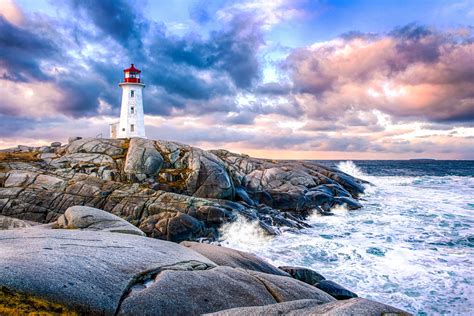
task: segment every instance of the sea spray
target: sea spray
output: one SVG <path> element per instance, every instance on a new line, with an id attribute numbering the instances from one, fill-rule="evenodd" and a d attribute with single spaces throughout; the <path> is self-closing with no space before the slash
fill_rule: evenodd
<path id="1" fill-rule="evenodd" d="M 367 175 L 363 173 L 361 169 L 352 161 L 342 161 L 337 164 L 337 169 L 350 175 L 357 178 L 364 179 L 364 181 L 367 176 Z"/>
<path id="2" fill-rule="evenodd" d="M 261 234 L 250 233 L 248 238 L 235 238 L 249 230 L 260 230 L 255 224 L 244 222 L 235 226 L 235 234 L 228 234 L 231 247 L 255 253 L 276 265 L 306 266 L 352 290 L 361 296 L 397 306 L 419 315 L 433 314 L 472 315 L 474 302 L 472 267 L 474 255 L 474 237 L 472 233 L 474 226 L 474 205 L 471 198 L 474 194 L 474 164 L 470 162 L 436 162 L 426 163 L 402 161 L 361 161 L 362 168 L 352 162 L 327 162 L 330 167 L 340 166 L 343 171 L 370 181 L 375 186 L 367 186 L 362 209 L 348 212 L 343 209 L 333 209 L 334 216 L 323 216 L 314 214 L 307 219 L 313 227 L 296 231 L 286 231 L 270 240 L 266 238 L 260 239 Z"/>
<path id="3" fill-rule="evenodd" d="M 234 222 L 224 224 L 220 229 L 220 244 L 231 247 L 237 245 L 239 249 L 244 250 L 249 249 L 253 249 L 266 246 L 272 239 L 259 225 L 258 221 L 250 221 L 239 214 L 237 218 Z"/>

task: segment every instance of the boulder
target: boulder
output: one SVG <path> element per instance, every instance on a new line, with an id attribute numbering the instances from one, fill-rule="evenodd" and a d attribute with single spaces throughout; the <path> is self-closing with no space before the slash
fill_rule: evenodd
<path id="1" fill-rule="evenodd" d="M 82 139 L 82 137 L 76 136 L 72 136 L 74 137 L 69 137 L 68 140 L 68 144 L 70 144 L 75 141 L 78 140 Z"/>
<path id="2" fill-rule="evenodd" d="M 322 280 L 314 286 L 318 288 L 339 300 L 344 300 L 357 297 L 357 294 L 354 293 L 340 285 L 332 281 L 328 280 Z"/>
<path id="3" fill-rule="evenodd" d="M 22 228 L 31 227 L 31 225 L 25 221 L 10 217 L 0 215 L 0 230 L 4 230 Z"/>
<path id="4" fill-rule="evenodd" d="M 298 299 L 313 299 L 321 303 L 326 303 L 335 300 L 325 293 L 304 283 L 282 276 L 271 275 L 263 273 L 220 266 L 215 268 L 203 270 L 180 271 L 166 270 L 158 274 L 153 282 L 147 287 L 129 294 L 124 300 L 119 311 L 119 315 L 195 315 L 220 311 L 228 308 L 269 304 Z"/>
<path id="5" fill-rule="evenodd" d="M 163 158 L 156 148 L 155 149 L 154 141 L 141 138 L 131 138 L 125 162 L 124 170 L 128 175 L 136 177 L 140 181 L 146 179 L 144 178 L 155 176 L 160 170 L 163 164 Z"/>
<path id="6" fill-rule="evenodd" d="M 141 230 L 151 237 L 178 242 L 203 237 L 207 234 L 209 234 L 209 230 L 205 227 L 204 223 L 189 215 L 179 212 L 161 212 L 158 214 L 152 215 L 143 220 L 140 226 Z"/>
<path id="7" fill-rule="evenodd" d="M 72 206 L 67 209 L 64 214 L 59 217 L 57 221 L 57 228 L 77 229 L 99 231 L 104 231 L 137 235 L 144 236 L 145 234 L 139 229 L 128 222 L 117 216 L 109 213 L 102 210 L 86 206 Z"/>
<path id="8" fill-rule="evenodd" d="M 333 206 L 344 205 L 351 209 L 361 208 L 361 204 L 354 199 L 363 189 L 364 182 L 341 172 L 311 162 L 259 159 L 222 150 L 208 151 L 175 142 L 136 138 L 124 139 L 85 138 L 81 139 L 71 139 L 68 145 L 57 147 L 24 147 L 2 150 L 0 157 L 0 214 L 43 223 L 52 223 L 71 206 L 86 205 L 112 213 L 147 231 L 150 236 L 177 241 L 202 238 L 215 239 L 218 235 L 219 227 L 234 220 L 239 213 L 251 221 L 258 221 L 260 226 L 269 234 L 278 234 L 282 227 L 295 228 L 307 227 L 304 218 L 315 210 L 328 214 Z"/>
<path id="9" fill-rule="evenodd" d="M 170 242 L 127 234 L 117 234 L 108 232 L 54 229 L 50 230 L 29 228 L 23 229 L 0 231 L 0 289 L 8 291 L 9 304 L 15 309 L 15 304 L 21 306 L 28 302 L 24 299 L 13 302 L 14 297 L 29 297 L 33 302 L 43 301 L 60 305 L 81 314 L 114 315 L 124 297 L 135 283 L 169 267 L 191 262 L 210 267 L 215 266 L 213 262 L 188 248 Z M 5 307 L 0 294 L 0 311 Z M 187 301 L 189 297 L 181 296 L 181 301 Z M 218 297 L 217 291 L 211 294 Z"/>
<path id="10" fill-rule="evenodd" d="M 401 316 L 410 314 L 404 311 L 388 305 L 361 298 L 353 298 L 353 299 L 342 301 L 335 301 L 328 303 L 322 304 L 317 300 L 297 300 L 263 306 L 258 306 L 239 308 L 224 310 L 214 313 L 207 314 L 205 315 L 222 316 L 262 316 L 285 315 L 318 315 L 351 316 L 356 315 L 364 316 L 387 315 L 394 315 Z"/>
<path id="11" fill-rule="evenodd" d="M 289 276 L 289 274 L 271 265 L 264 260 L 252 254 L 229 248 L 216 245 L 185 241 L 180 244 L 185 246 L 201 254 L 217 264 L 237 268 L 278 275 Z"/>
<path id="12" fill-rule="evenodd" d="M 314 270 L 307 268 L 303 267 L 283 266 L 277 267 L 291 275 L 291 277 L 311 285 L 314 285 L 320 282 L 326 278 Z"/>

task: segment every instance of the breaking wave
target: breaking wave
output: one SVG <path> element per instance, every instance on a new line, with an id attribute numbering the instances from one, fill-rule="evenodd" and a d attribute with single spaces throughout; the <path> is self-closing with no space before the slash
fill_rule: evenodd
<path id="1" fill-rule="evenodd" d="M 415 166 L 420 170 L 414 175 L 412 162 L 399 163 L 396 175 L 380 175 L 391 169 L 396 162 L 363 162 L 370 165 L 370 173 L 365 174 L 351 161 L 337 162 L 337 169 L 357 177 L 366 179 L 375 184 L 364 194 L 363 209 L 351 211 L 341 208 L 333 209 L 334 216 L 311 215 L 307 220 L 313 227 L 299 231 L 288 230 L 273 238 L 268 238 L 256 223 L 249 222 L 242 218 L 236 222 L 225 226 L 222 230 L 224 245 L 254 253 L 277 265 L 307 266 L 364 297 L 392 305 L 419 315 L 447 314 L 454 315 L 474 315 L 474 276 L 471 271 L 474 264 L 473 232 L 474 226 L 474 179 L 471 168 L 461 176 L 443 173 L 432 175 L 433 163 Z M 440 162 L 435 167 L 442 171 L 450 162 Z M 422 168 L 428 171 L 423 175 Z"/>
<path id="2" fill-rule="evenodd" d="M 336 166 L 337 169 L 352 176 L 357 178 L 364 179 L 368 176 L 367 175 L 363 173 L 361 169 L 352 161 L 340 161 Z"/>

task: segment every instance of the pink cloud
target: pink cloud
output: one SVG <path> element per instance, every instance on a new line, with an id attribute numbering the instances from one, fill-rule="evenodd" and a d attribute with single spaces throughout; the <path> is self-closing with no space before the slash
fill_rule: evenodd
<path id="1" fill-rule="evenodd" d="M 406 119 L 411 118 L 438 121 L 466 121 L 474 119 L 474 45 L 472 37 L 468 38 L 427 31 L 422 34 L 393 34 L 377 37 L 369 36 L 335 40 L 316 44 L 306 48 L 295 50 L 287 59 L 285 65 L 290 71 L 299 101 L 311 117 L 324 117 L 333 118 L 350 109 L 367 110 L 377 109 L 394 116 Z"/>

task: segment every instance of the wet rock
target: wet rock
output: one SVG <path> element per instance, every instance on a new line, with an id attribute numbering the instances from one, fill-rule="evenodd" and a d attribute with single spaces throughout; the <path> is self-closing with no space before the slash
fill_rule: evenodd
<path id="1" fill-rule="evenodd" d="M 99 231 L 105 231 L 143 236 L 145 235 L 141 230 L 119 217 L 99 209 L 85 206 L 72 206 L 67 209 L 64 214 L 59 217 L 57 221 L 57 228 L 77 229 Z"/>
<path id="2" fill-rule="evenodd" d="M 29 228 L 24 229 L 0 231 L 0 266 L 3 270 L 0 274 L 0 288 L 6 288 L 11 292 L 33 297 L 65 306 L 69 309 L 82 314 L 114 315 L 122 299 L 123 293 L 128 293 L 131 281 L 145 276 L 152 272 L 184 262 L 197 261 L 210 266 L 215 266 L 210 260 L 187 248 L 173 243 L 134 235 L 105 232 L 54 229 L 50 230 Z M 183 301 L 189 298 L 182 296 Z"/>
<path id="3" fill-rule="evenodd" d="M 359 315 L 364 316 L 387 315 L 410 315 L 409 313 L 391 306 L 361 298 L 353 298 L 353 299 L 342 301 L 338 301 L 322 304 L 317 300 L 297 300 L 275 304 L 268 305 L 229 309 L 206 315 L 221 316 L 256 316 L 279 315 L 331 315 L 346 316 Z"/>
<path id="4" fill-rule="evenodd" d="M 314 285 L 326 279 L 325 278 L 325 277 L 313 270 L 308 268 L 303 267 L 283 266 L 277 267 L 291 275 L 291 277 L 311 285 Z"/>
<path id="5" fill-rule="evenodd" d="M 237 268 L 278 275 L 289 276 L 289 274 L 271 265 L 262 259 L 252 254 L 221 246 L 187 241 L 185 241 L 180 244 L 185 246 L 201 254 L 217 264 Z"/>
<path id="6" fill-rule="evenodd" d="M 332 281 L 328 280 L 322 280 L 314 286 L 329 294 L 335 298 L 339 300 L 344 300 L 357 297 L 357 294 L 354 293 L 340 285 Z"/>

